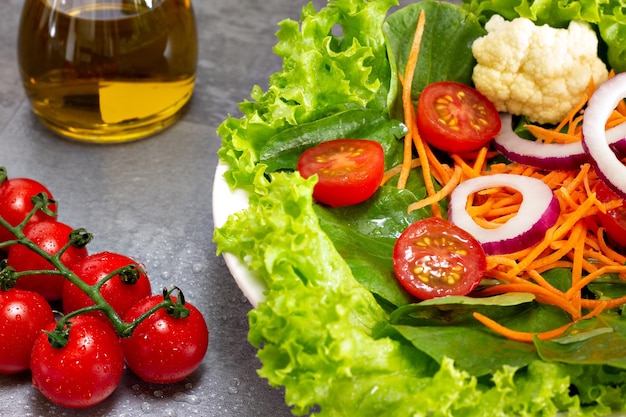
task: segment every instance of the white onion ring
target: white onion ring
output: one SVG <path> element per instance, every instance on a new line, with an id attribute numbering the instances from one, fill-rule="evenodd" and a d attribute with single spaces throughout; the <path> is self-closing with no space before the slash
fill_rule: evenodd
<path id="1" fill-rule="evenodd" d="M 626 97 L 626 73 L 620 73 L 606 81 L 596 90 L 590 99 L 586 110 L 582 128 L 583 136 L 582 145 L 596 169 L 598 176 L 614 191 L 622 198 L 626 198 L 626 168 L 607 143 L 607 135 L 605 128 L 607 120 L 619 102 Z"/>
<path id="2" fill-rule="evenodd" d="M 565 144 L 547 143 L 538 142 L 521 138 L 512 130 L 512 116 L 507 113 L 500 113 L 502 128 L 499 134 L 494 139 L 495 148 L 511 161 L 541 169 L 550 170 L 578 170 L 581 164 L 588 162 L 590 159 L 581 142 L 577 142 Z M 606 131 L 606 140 L 614 152 L 620 155 L 626 154 L 626 123 L 623 123 Z"/>
<path id="3" fill-rule="evenodd" d="M 489 255 L 511 253 L 528 247 L 540 241 L 544 237 L 547 230 L 555 224 L 560 212 L 560 207 L 557 199 L 550 188 L 539 179 L 511 174 L 493 174 L 470 179 L 459 184 L 451 194 L 448 210 L 448 220 L 473 235 L 482 245 L 485 252 Z M 499 227 L 492 229 L 487 229 L 480 226 L 475 222 L 466 210 L 466 206 L 469 196 L 475 192 L 494 187 L 508 187 L 519 191 L 522 195 L 523 199 L 517 215 Z"/>

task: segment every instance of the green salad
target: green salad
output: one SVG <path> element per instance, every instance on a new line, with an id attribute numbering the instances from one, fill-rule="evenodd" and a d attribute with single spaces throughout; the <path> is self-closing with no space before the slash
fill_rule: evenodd
<path id="1" fill-rule="evenodd" d="M 237 255 L 266 285 L 265 300 L 249 313 L 249 340 L 257 349 L 262 366 L 258 373 L 273 386 L 285 388 L 285 400 L 295 415 L 342 416 L 552 416 L 560 412 L 572 416 L 595 416 L 626 410 L 626 320 L 616 313 L 602 315 L 603 327 L 591 320 L 588 330 L 553 341 L 515 342 L 493 333 L 471 317 L 474 311 L 515 323 L 518 330 L 559 327 L 564 321 L 562 310 L 536 302 L 527 294 L 507 294 L 481 299 L 454 297 L 417 302 L 399 285 L 393 274 L 392 255 L 395 240 L 412 222 L 431 215 L 426 208 L 407 213 L 407 206 L 427 195 L 422 176 L 413 171 L 404 190 L 385 184 L 365 204 L 332 209 L 313 202 L 314 179 L 303 180 L 294 170 L 300 153 L 316 144 L 339 137 L 375 139 L 383 145 L 387 168 L 402 162 L 402 138 L 408 132 L 403 122 L 397 73 L 403 71 L 419 13 L 423 8 L 428 16 L 413 85 L 414 97 L 430 82 L 449 80 L 470 84 L 475 61 L 469 46 L 485 33 L 484 24 L 493 13 L 511 19 L 518 16 L 564 28 L 571 19 L 589 22 L 599 34 L 602 58 L 616 71 L 626 70 L 626 16 L 617 0 L 587 1 L 467 0 L 460 5 L 427 0 L 399 8 L 395 0 L 332 0 L 318 12 L 311 3 L 303 7 L 301 21 L 280 21 L 274 53 L 283 59 L 282 70 L 270 76 L 268 89 L 253 87 L 250 99 L 240 103 L 241 117 L 229 117 L 217 128 L 222 140 L 219 158 L 230 167 L 224 176 L 230 186 L 250 192 L 249 208 L 231 216 L 213 235 L 219 251 Z M 613 279 L 605 290 L 616 296 L 626 295 L 626 286 Z M 553 282 L 566 281 L 572 273 L 565 268 L 545 278 Z"/>

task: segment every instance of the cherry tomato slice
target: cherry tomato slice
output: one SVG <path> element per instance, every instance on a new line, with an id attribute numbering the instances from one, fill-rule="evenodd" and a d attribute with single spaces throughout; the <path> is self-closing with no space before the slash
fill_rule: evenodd
<path id="1" fill-rule="evenodd" d="M 623 204 L 623 199 L 622 202 L 622 206 L 612 209 L 607 210 L 606 213 L 598 213 L 598 219 L 609 237 L 613 242 L 625 248 L 626 248 L 626 208 Z M 615 193 L 603 182 L 599 182 L 596 188 L 596 196 L 601 202 L 606 203 L 616 200 L 621 200 L 619 196 Z"/>
<path id="2" fill-rule="evenodd" d="M 429 144 L 438 149 L 451 153 L 461 153 L 468 152 L 478 149 L 486 144 L 500 132 L 501 122 L 499 114 L 493 103 L 475 89 L 462 83 L 443 81 L 428 85 L 422 92 L 418 103 L 417 118 L 418 129 L 421 135 Z"/>
<path id="3" fill-rule="evenodd" d="M 348 206 L 360 203 L 371 197 L 377 190 L 382 180 L 384 172 L 384 150 L 378 142 L 372 140 L 358 139 L 338 139 L 322 143 L 303 152 L 298 161 L 297 168 L 302 177 L 308 178 L 314 174 L 318 174 L 318 181 L 315 186 L 313 196 L 317 201 L 332 207 Z"/>
<path id="4" fill-rule="evenodd" d="M 417 221 L 409 226 L 400 236 L 397 240 L 394 248 L 393 263 L 395 273 L 399 281 L 408 292 L 422 300 L 451 295 L 465 295 L 471 292 L 480 282 L 486 269 L 486 257 L 481 245 L 472 235 L 455 225 L 439 218 L 430 218 Z"/>

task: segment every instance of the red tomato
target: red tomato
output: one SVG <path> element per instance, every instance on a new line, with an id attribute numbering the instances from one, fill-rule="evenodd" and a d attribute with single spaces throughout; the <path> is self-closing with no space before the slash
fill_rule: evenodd
<path id="1" fill-rule="evenodd" d="M 611 240 L 621 246 L 626 248 L 626 207 L 623 206 L 623 199 L 622 201 L 622 206 L 609 210 L 605 213 L 599 213 L 598 216 L 600 223 L 605 230 Z M 596 188 L 596 197 L 602 202 L 606 203 L 615 200 L 621 200 L 621 198 L 608 187 L 605 183 L 600 181 Z"/>
<path id="2" fill-rule="evenodd" d="M 0 184 L 0 216 L 12 226 L 16 226 L 22 222 L 26 216 L 30 213 L 34 206 L 31 200 L 32 197 L 42 192 L 46 194 L 51 199 L 53 199 L 52 195 L 45 186 L 34 180 L 25 178 L 14 178 L 6 180 Z M 14 239 L 14 236 L 5 228 L 0 225 L 0 242 L 3 242 Z M 40 211 L 31 216 L 30 222 L 53 219 L 54 218 Z M 56 213 L 56 204 L 52 203 L 49 207 L 52 211 Z"/>
<path id="3" fill-rule="evenodd" d="M 101 294 L 121 318 L 136 303 L 152 294 L 150 281 L 139 265 L 137 282 L 125 282 L 118 273 L 101 286 Z M 119 254 L 108 252 L 104 252 L 90 255 L 71 266 L 71 270 L 83 281 L 89 285 L 93 285 L 102 280 L 109 274 L 118 269 L 131 264 L 138 265 L 133 259 Z M 67 313 L 95 304 L 86 294 L 70 281 L 66 281 L 63 288 L 63 310 Z"/>
<path id="4" fill-rule="evenodd" d="M 91 316 L 81 315 L 70 319 L 71 323 L 67 345 L 63 347 L 55 347 L 49 342 L 47 333 L 42 333 L 37 339 L 34 345 L 30 364 L 33 383 L 46 398 L 61 406 L 71 408 L 86 408 L 101 402 L 114 392 L 122 377 L 124 366 L 123 351 L 118 337 L 112 328 L 101 320 Z"/>
<path id="5" fill-rule="evenodd" d="M 396 241 L 393 256 L 393 263 L 395 274 L 404 288 L 415 297 L 422 299 L 428 299 L 451 295 L 465 295 L 471 292 L 480 282 L 486 269 L 486 257 L 481 245 L 474 237 L 454 224 L 438 218 L 429 218 L 422 220 L 418 220 L 407 228 Z"/>
<path id="6" fill-rule="evenodd" d="M 24 229 L 25 236 L 49 254 L 54 255 L 69 242 L 69 236 L 73 228 L 63 223 L 52 220 L 47 220 L 28 224 Z M 40 293 L 49 301 L 61 300 L 65 279 L 62 275 L 48 274 L 24 275 L 17 280 L 15 287 Z M 17 243 L 9 248 L 7 263 L 18 272 L 32 270 L 50 270 L 55 268 L 48 261 L 25 246 Z M 67 267 L 87 256 L 87 249 L 71 246 L 62 255 L 60 259 Z"/>
<path id="7" fill-rule="evenodd" d="M 372 196 L 378 188 L 382 180 L 384 172 L 384 150 L 378 142 L 370 140 L 352 139 L 339 139 L 322 143 L 303 152 L 298 161 L 297 168 L 300 174 L 304 179 L 317 174 L 319 179 L 314 188 L 313 197 L 320 202 L 335 207 L 352 205 L 363 202 Z"/>
<path id="8" fill-rule="evenodd" d="M 47 328 L 55 322 L 54 314 L 50 306 L 42 296 L 36 293 L 13 288 L 7 291 L 0 291 L 0 374 L 11 374 L 28 370 L 33 346 L 43 329 Z"/>
<path id="9" fill-rule="evenodd" d="M 475 89 L 464 84 L 448 81 L 432 83 L 424 89 L 418 102 L 417 119 L 418 129 L 422 137 L 435 148 L 451 153 L 461 153 L 473 151 L 483 146 L 499 133 L 501 126 L 501 122 L 499 114 L 492 102 Z"/>
<path id="10" fill-rule="evenodd" d="M 184 318 L 175 318 L 162 308 L 158 310 L 138 325 L 131 336 L 122 339 L 126 362 L 129 368 L 144 381 L 156 383 L 174 383 L 182 380 L 195 371 L 201 363 L 208 348 L 209 332 L 205 321 L 201 313 L 191 304 L 185 302 L 185 307 L 190 310 L 190 314 Z M 125 317 L 125 322 L 132 322 L 144 313 L 164 300 L 163 295 L 154 295 L 139 302 L 129 310 Z"/>

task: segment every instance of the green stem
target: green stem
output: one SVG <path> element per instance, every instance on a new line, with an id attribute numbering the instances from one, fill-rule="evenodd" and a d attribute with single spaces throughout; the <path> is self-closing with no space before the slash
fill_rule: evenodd
<path id="1" fill-rule="evenodd" d="M 128 338 L 140 323 L 161 308 L 169 309 L 176 303 L 168 296 L 161 302 L 131 322 L 125 322 L 102 296 L 101 289 L 104 284 L 118 274 L 122 274 L 123 280 L 131 285 L 136 281 L 139 272 L 143 272 L 139 265 L 132 264 L 117 269 L 92 285 L 87 284 L 62 262 L 60 258 L 71 246 L 84 247 L 91 241 L 92 237 L 85 229 L 77 229 L 72 231 L 68 243 L 55 254 L 51 255 L 27 238 L 23 232 L 24 227 L 37 211 L 42 211 L 47 214 L 55 215 L 48 207 L 53 201 L 44 194 L 40 194 L 32 198 L 34 209 L 17 226 L 13 226 L 0 216 L 0 225 L 8 230 L 15 236 L 14 240 L 0 243 L 0 249 L 16 244 L 21 244 L 48 261 L 55 269 L 47 270 L 33 270 L 16 272 L 4 262 L 0 277 L 6 276 L 7 278 L 2 280 L 2 289 L 9 289 L 14 283 L 16 278 L 27 275 L 46 274 L 61 275 L 81 290 L 94 302 L 93 306 L 86 307 L 67 314 L 58 321 L 56 329 L 49 333 L 49 337 L 54 340 L 54 346 L 61 347 L 68 334 L 67 324 L 73 317 L 90 312 L 100 311 L 109 319 L 119 336 Z M 0 184 L 6 179 L 6 170 L 0 166 Z"/>

